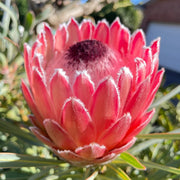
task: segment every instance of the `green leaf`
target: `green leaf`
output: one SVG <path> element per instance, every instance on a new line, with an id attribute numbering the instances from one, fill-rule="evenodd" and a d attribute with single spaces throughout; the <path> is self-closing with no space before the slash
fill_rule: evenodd
<path id="1" fill-rule="evenodd" d="M 173 140 L 179 140 L 180 138 L 180 133 L 155 133 L 151 134 L 141 134 L 137 136 L 137 138 L 142 139 L 173 139 L 171 140 L 175 139 Z"/>
<path id="2" fill-rule="evenodd" d="M 31 134 L 21 129 L 17 126 L 16 126 L 12 123 L 2 119 L 0 119 L 0 131 L 6 133 L 10 133 L 8 134 L 16 136 L 21 139 L 25 142 L 30 143 L 34 145 L 42 145 L 42 143 L 36 138 Z"/>
<path id="3" fill-rule="evenodd" d="M 2 64 L 2 68 L 3 67 L 7 66 L 7 60 L 6 56 L 2 53 L 0 53 L 0 63 Z M 1 38 L 1 37 L 0 36 L 0 38 Z M 3 42 L 3 39 L 2 40 Z"/>
<path id="4" fill-rule="evenodd" d="M 120 158 L 127 162 L 127 163 L 137 169 L 142 170 L 146 170 L 146 167 L 142 164 L 141 164 L 139 160 L 131 154 L 127 152 L 124 152 L 120 154 Z"/>
<path id="5" fill-rule="evenodd" d="M 26 31 L 29 31 L 31 28 L 33 24 L 34 18 L 34 16 L 32 12 L 28 12 L 26 15 L 25 20 L 24 27 Z"/>
<path id="6" fill-rule="evenodd" d="M 180 177 L 180 175 L 176 174 L 170 175 L 171 174 L 169 172 L 162 170 L 158 169 L 160 170 L 153 171 L 155 172 L 149 174 L 147 177 L 147 178 L 151 179 L 149 178 L 154 179 L 159 179 L 159 180 L 163 177 L 168 177 L 166 176 L 171 175 L 169 176 L 169 178 L 171 177 L 173 179 L 179 179 Z M 179 167 L 180 163 L 180 159 L 176 160 L 172 160 L 174 159 L 171 160 L 164 165 L 174 167 L 176 168 Z"/>
<path id="7" fill-rule="evenodd" d="M 141 163 L 143 163 L 146 167 L 151 168 L 153 168 L 161 170 L 172 173 L 180 175 L 180 169 L 172 167 L 159 164 L 153 162 L 149 162 L 141 161 Z"/>
<path id="8" fill-rule="evenodd" d="M 95 172 L 91 174 L 88 178 L 85 179 L 87 180 L 93 180 L 97 177 L 98 173 L 98 171 L 95 171 Z"/>
<path id="9" fill-rule="evenodd" d="M 28 180 L 39 180 L 48 176 L 49 174 L 49 170 L 51 169 L 48 168 L 46 168 L 42 170 L 38 173 L 36 173 L 31 176 L 29 176 Z"/>
<path id="10" fill-rule="evenodd" d="M 115 178 L 111 178 L 104 175 L 98 175 L 96 179 L 99 180 L 113 180 Z"/>
<path id="11" fill-rule="evenodd" d="M 144 150 L 147 148 L 149 148 L 151 145 L 163 143 L 162 142 L 165 140 L 161 139 L 149 139 L 151 140 L 147 140 L 140 143 L 136 144 L 130 149 L 127 151 L 129 152 L 134 155 L 135 155 Z"/>
<path id="12" fill-rule="evenodd" d="M 117 173 L 118 176 L 123 180 L 131 180 L 129 176 L 120 168 L 118 166 L 118 168 L 113 166 L 109 164 L 107 166 L 112 169 L 115 173 Z"/>
<path id="13" fill-rule="evenodd" d="M 18 37 L 18 30 L 17 32 L 18 28 L 18 21 L 16 17 L 17 17 L 12 10 L 2 3 L 0 1 L 0 8 L 3 10 L 7 13 L 8 13 L 11 18 L 13 23 L 12 30 L 13 31 L 16 33 L 16 37 L 13 38 L 17 39 L 15 38 Z M 2 34 L 5 36 L 6 36 L 8 32 L 4 33 L 6 34 Z"/>
<path id="14" fill-rule="evenodd" d="M 156 107 L 169 100 L 177 94 L 180 93 L 180 85 L 175 88 L 169 93 L 161 98 L 157 100 L 151 105 L 149 109 L 155 108 Z"/>
<path id="15" fill-rule="evenodd" d="M 3 178 L 0 180 L 6 180 L 4 179 L 8 180 L 29 180 L 29 178 L 32 174 L 32 172 L 26 172 L 21 169 L 8 169 L 2 170 L 1 168 L 0 174 L 0 178 Z M 3 177 L 4 175 L 4 178 Z"/>
<path id="16" fill-rule="evenodd" d="M 49 166 L 59 166 L 62 161 L 58 160 L 48 159 L 32 156 L 19 154 L 13 153 L 0 153 L 0 168 L 13 168 L 28 167 L 32 167 Z"/>

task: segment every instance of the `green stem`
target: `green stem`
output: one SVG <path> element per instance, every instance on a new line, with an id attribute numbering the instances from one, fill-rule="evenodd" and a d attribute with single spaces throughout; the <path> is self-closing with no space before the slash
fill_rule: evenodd
<path id="1" fill-rule="evenodd" d="M 87 167 L 85 171 L 84 178 L 86 180 L 86 177 L 87 179 L 90 175 L 91 168 L 89 167 Z"/>

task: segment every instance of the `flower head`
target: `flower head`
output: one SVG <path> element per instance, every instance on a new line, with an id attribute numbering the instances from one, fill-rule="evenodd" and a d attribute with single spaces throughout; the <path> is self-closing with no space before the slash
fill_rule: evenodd
<path id="1" fill-rule="evenodd" d="M 116 19 L 110 27 L 105 20 L 101 21 L 95 26 L 91 21 L 87 20 L 83 21 L 80 25 L 73 19 L 66 25 L 61 25 L 54 36 L 53 35 L 49 26 L 45 24 L 43 30 L 39 35 L 37 40 L 30 49 L 26 43 L 24 49 L 25 67 L 29 82 L 29 88 L 22 81 L 22 89 L 26 100 L 33 114 L 31 118 L 33 124 L 32 131 L 39 139 L 49 146 L 61 158 L 75 165 L 84 165 L 99 164 L 107 162 L 113 159 L 120 153 L 125 151 L 133 145 L 135 141 L 135 137 L 149 122 L 154 114 L 154 110 L 148 112 L 147 110 L 154 98 L 156 92 L 161 82 L 164 70 L 158 71 L 159 39 L 155 40 L 149 47 L 146 47 L 144 33 L 139 29 L 131 36 L 129 30 L 120 23 L 119 19 Z"/>

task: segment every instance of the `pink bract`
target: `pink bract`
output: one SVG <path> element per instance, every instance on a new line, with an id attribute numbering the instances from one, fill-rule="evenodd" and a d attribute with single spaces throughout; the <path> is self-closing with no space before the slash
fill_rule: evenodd
<path id="1" fill-rule="evenodd" d="M 159 39 L 155 40 L 149 47 L 146 46 L 144 34 L 142 30 L 138 30 L 131 35 L 128 29 L 122 25 L 117 18 L 110 27 L 105 20 L 99 22 L 96 26 L 90 20 L 84 20 L 80 25 L 72 18 L 67 25 L 61 25 L 54 36 L 48 25 L 44 24 L 44 28 L 31 48 L 26 43 L 24 49 L 25 67 L 29 83 L 29 87 L 22 81 L 22 89 L 26 100 L 33 114 L 31 118 L 33 124 L 32 131 L 40 140 L 50 147 L 57 156 L 75 165 L 89 165 L 105 163 L 113 159 L 122 152 L 130 148 L 136 140 L 135 136 L 148 124 L 154 114 L 154 110 L 148 112 L 147 110 L 152 102 L 161 82 L 164 70 L 158 71 L 159 55 Z"/>

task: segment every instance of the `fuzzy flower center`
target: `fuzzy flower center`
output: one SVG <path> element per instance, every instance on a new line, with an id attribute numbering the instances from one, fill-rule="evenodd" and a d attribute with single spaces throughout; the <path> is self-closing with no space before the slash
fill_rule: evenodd
<path id="1" fill-rule="evenodd" d="M 68 61 L 68 64 L 71 65 L 79 64 L 81 62 L 88 64 L 90 62 L 96 61 L 105 56 L 107 51 L 107 47 L 102 43 L 100 41 L 94 40 L 83 40 L 85 41 L 78 42 L 75 44 L 69 47 L 69 49 L 67 51 L 65 56 Z"/>

